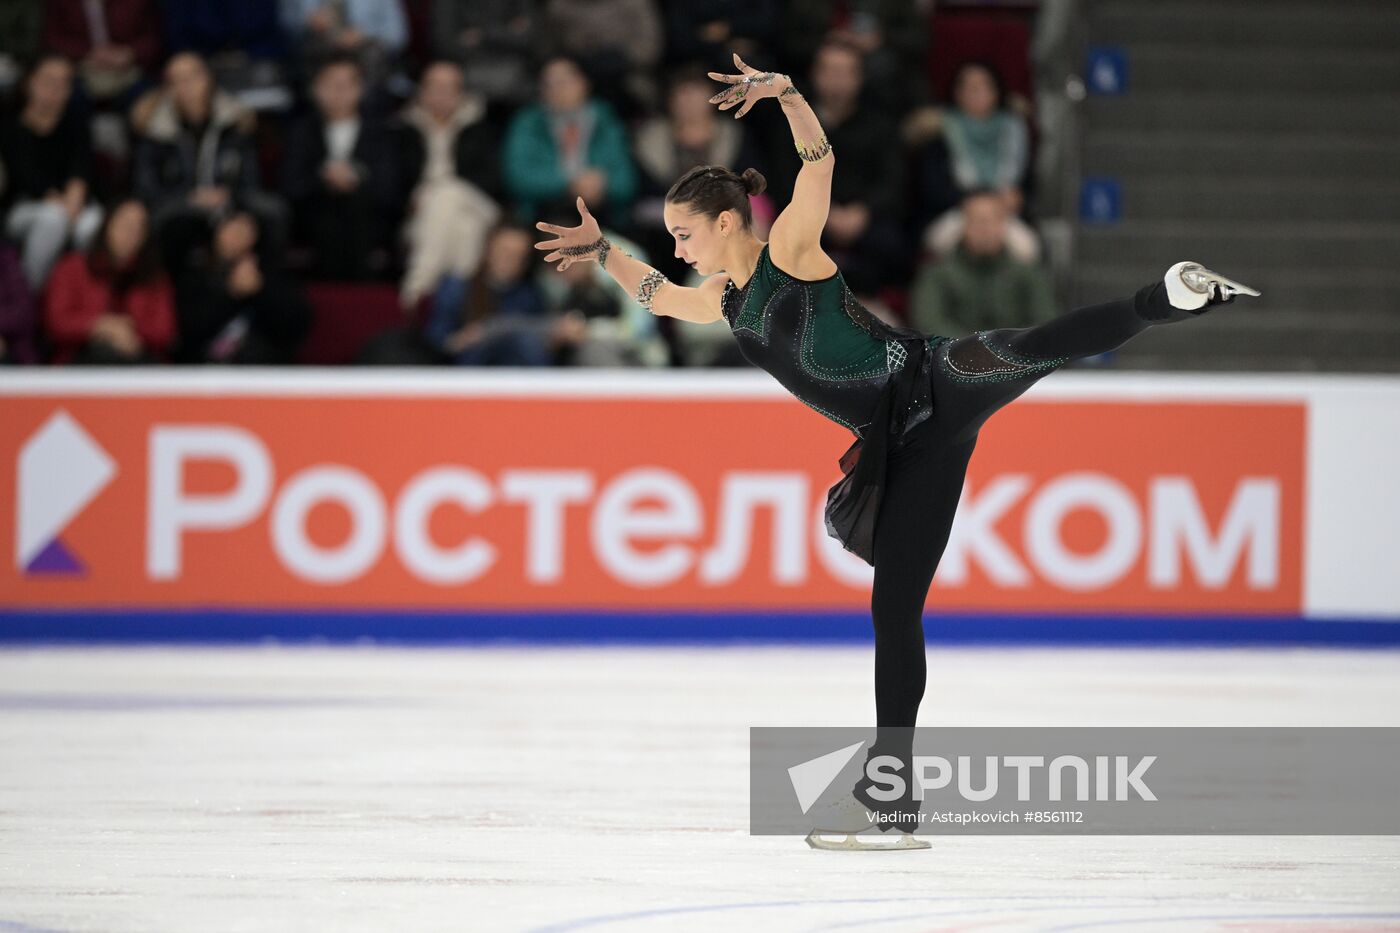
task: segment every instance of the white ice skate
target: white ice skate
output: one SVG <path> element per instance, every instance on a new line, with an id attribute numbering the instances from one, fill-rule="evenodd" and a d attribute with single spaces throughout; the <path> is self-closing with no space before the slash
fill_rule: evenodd
<path id="1" fill-rule="evenodd" d="M 1164 277 L 1168 300 L 1176 308 L 1187 311 L 1197 311 L 1212 303 L 1221 303 L 1231 301 L 1237 293 L 1260 298 L 1260 292 L 1205 268 L 1199 262 L 1183 261 L 1175 264 L 1167 272 Z"/>
<path id="2" fill-rule="evenodd" d="M 856 799 L 854 795 L 849 792 L 814 813 L 811 817 L 816 827 L 806 837 L 807 844 L 813 849 L 856 851 L 893 851 L 931 848 L 930 843 L 907 832 L 896 830 L 883 831 L 869 816 L 870 808 Z"/>

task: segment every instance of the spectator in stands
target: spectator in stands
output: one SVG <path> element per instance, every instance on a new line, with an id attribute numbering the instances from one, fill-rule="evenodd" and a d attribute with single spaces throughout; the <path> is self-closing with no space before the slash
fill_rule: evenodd
<path id="1" fill-rule="evenodd" d="M 129 199 L 114 206 L 88 251 L 67 253 L 54 268 L 45 298 L 44 323 L 53 348 L 54 363 L 124 364 L 161 361 L 176 332 L 172 288 L 163 272 L 149 231 L 148 210 L 139 200 Z"/>
<path id="2" fill-rule="evenodd" d="M 673 61 L 710 67 L 728 60 L 732 52 L 744 57 L 772 50 L 778 37 L 783 9 L 780 0 L 690 0 L 690 2 L 665 4 L 668 58 Z"/>
<path id="3" fill-rule="evenodd" d="M 992 189 L 1004 199 L 1009 210 L 1008 245 L 1013 254 L 1029 262 L 1039 259 L 1039 242 L 1033 230 L 1018 216 L 1024 206 L 1022 188 L 1029 166 L 1029 132 L 1025 119 L 1008 105 L 1004 84 L 994 65 L 972 60 L 959 65 L 952 82 L 953 105 L 940 113 L 936 137 L 926 145 L 920 156 L 923 193 L 923 218 L 934 220 L 924 234 L 924 246 L 938 256 L 946 256 L 961 239 L 962 216 L 956 208 L 965 194 L 971 190 Z"/>
<path id="4" fill-rule="evenodd" d="M 279 20 L 277 0 L 240 0 L 236 4 L 223 0 L 180 0 L 163 6 L 168 41 L 171 52 L 195 52 L 205 61 L 217 85 L 246 106 L 255 109 L 285 109 L 292 101 L 283 63 L 286 57 L 286 45 Z"/>
<path id="5" fill-rule="evenodd" d="M 540 14 L 535 0 L 433 0 L 431 10 L 433 53 L 439 59 L 456 62 L 463 71 L 465 87 L 484 96 L 490 105 L 513 109 L 527 102 L 533 86 L 533 56 L 540 39 Z"/>
<path id="6" fill-rule="evenodd" d="M 519 216 L 532 218 L 553 207 L 551 202 L 572 202 L 577 195 L 584 198 L 593 213 L 615 225 L 626 217 L 636 190 L 636 173 L 629 154 L 626 130 L 609 104 L 590 96 L 589 81 L 576 61 L 565 56 L 555 56 L 544 63 L 540 78 L 541 101 L 521 109 L 509 125 L 503 156 L 506 184 Z"/>
<path id="7" fill-rule="evenodd" d="M 288 136 L 281 171 L 283 190 L 302 241 L 313 246 L 315 273 L 321 277 L 344 280 L 363 278 L 386 265 L 386 248 L 401 196 L 395 140 L 384 122 L 362 106 L 364 88 L 357 58 L 348 54 L 326 58 L 317 69 L 311 90 L 316 109 L 294 126 Z"/>
<path id="8" fill-rule="evenodd" d="M 259 256 L 257 220 L 250 214 L 239 212 L 224 219 L 215 231 L 211 248 L 186 273 L 178 288 L 177 310 L 180 335 L 178 361 L 248 364 L 284 364 L 294 362 L 297 350 L 310 328 L 310 310 L 294 286 L 278 271 L 275 256 Z"/>
<path id="9" fill-rule="evenodd" d="M 438 287 L 425 331 L 428 341 L 456 365 L 546 366 L 553 363 L 558 345 L 581 337 L 581 315 L 556 318 L 549 314 L 543 294 L 533 279 L 533 236 L 528 230 L 508 223 L 492 230 L 479 273 L 472 279 L 446 277 Z"/>
<path id="10" fill-rule="evenodd" d="M 663 216 L 665 196 L 675 179 L 697 164 L 708 164 L 749 166 L 760 162 L 759 156 L 747 139 L 742 122 L 726 118 L 708 101 L 715 92 L 714 82 L 701 71 L 682 71 L 673 76 L 668 92 L 666 115 L 654 117 L 641 126 L 635 137 L 634 151 L 639 169 L 641 196 L 634 207 L 633 218 L 639 239 L 658 262 L 657 267 L 675 282 L 683 279 L 690 270 L 688 264 L 674 256 L 674 238 L 666 228 Z"/>
<path id="11" fill-rule="evenodd" d="M 357 57 L 368 83 L 374 86 L 382 84 L 395 66 L 408 40 L 408 26 L 400 0 L 280 0 L 284 28 L 299 46 L 305 72 L 312 72 L 320 60 L 334 53 L 351 53 Z"/>
<path id="12" fill-rule="evenodd" d="M 435 62 L 423 72 L 415 102 L 403 112 L 403 175 L 413 186 L 405 235 L 410 249 L 400 298 L 406 308 L 413 307 L 424 296 L 431 293 L 445 274 L 468 278 L 474 275 L 481 260 L 486 234 L 500 220 L 499 137 L 485 120 L 485 99 L 464 89 L 461 69 L 452 62 Z"/>
<path id="13" fill-rule="evenodd" d="M 917 276 L 911 295 L 909 321 L 923 333 L 954 337 L 981 330 L 1008 327 L 1026 327 L 1053 318 L 1058 313 L 1049 279 L 1042 266 L 1015 258 L 1007 248 L 1009 206 L 1001 191 L 985 189 L 968 194 L 961 208 L 966 221 L 956 253 L 941 261 L 924 267 Z"/>
<path id="14" fill-rule="evenodd" d="M 893 142 L 897 131 L 888 117 L 878 109 L 861 105 L 864 76 L 861 51 L 844 41 L 830 40 L 818 49 L 811 76 L 811 103 L 834 150 L 840 154 L 842 166 L 832 181 L 829 216 L 821 241 L 857 295 L 872 295 L 891 281 L 906 277 L 910 252 L 901 233 L 903 177 L 900 149 Z M 769 161 L 775 170 L 772 182 L 779 204 L 789 201 L 798 169 L 804 164 L 793 154 L 791 138 L 784 124 L 781 142 L 775 136 Z"/>
<path id="15" fill-rule="evenodd" d="M 8 243 L 0 242 L 0 365 L 31 364 L 38 362 L 35 334 L 37 324 L 34 297 L 22 269 L 18 251 Z"/>
<path id="16" fill-rule="evenodd" d="M 900 113 L 921 100 L 923 63 L 929 35 L 928 4 L 911 0 L 788 0 L 782 24 L 783 50 L 789 74 L 809 73 L 821 48 L 830 40 L 854 47 L 862 57 L 866 76 L 873 102 L 888 113 Z"/>
<path id="17" fill-rule="evenodd" d="M 664 35 L 661 19 L 653 0 L 545 0 L 545 34 L 554 50 L 573 59 L 592 83 L 624 117 L 629 118 L 658 109 L 659 93 L 653 76 L 664 52 Z"/>
<path id="18" fill-rule="evenodd" d="M 161 57 L 161 20 L 155 0 L 106 0 L 98 4 L 84 0 L 44 0 L 43 46 L 79 63 L 79 73 L 86 96 L 97 101 L 119 100 L 134 90 L 143 79 L 156 75 Z"/>
<path id="19" fill-rule="evenodd" d="M 594 264 L 578 263 L 545 280 L 553 287 L 546 290 L 550 306 L 565 324 L 574 329 L 565 333 L 569 339 L 560 349 L 558 361 L 562 365 L 590 367 L 665 366 L 669 359 L 669 350 L 658 330 L 658 320 L 621 292 L 613 281 Z"/>
<path id="20" fill-rule="evenodd" d="M 71 239 L 78 248 L 86 248 L 101 221 L 101 209 L 90 201 L 92 155 L 88 127 L 71 105 L 74 66 L 64 57 L 49 53 L 37 60 L 25 76 L 23 107 L 0 122 L 0 160 L 6 233 L 21 244 L 24 270 L 33 291 L 41 290 L 52 267 Z"/>
<path id="21" fill-rule="evenodd" d="M 194 53 L 178 53 L 166 64 L 164 85 L 141 98 L 133 108 L 132 122 L 139 138 L 135 161 L 134 184 L 136 193 L 148 204 L 166 265 L 177 278 L 182 274 L 189 250 L 207 246 L 214 226 L 236 210 L 248 210 L 257 215 L 265 237 L 281 244 L 285 231 L 285 205 L 260 187 L 259 170 L 251 134 L 253 119 L 251 112 L 217 87 L 203 59 Z"/>

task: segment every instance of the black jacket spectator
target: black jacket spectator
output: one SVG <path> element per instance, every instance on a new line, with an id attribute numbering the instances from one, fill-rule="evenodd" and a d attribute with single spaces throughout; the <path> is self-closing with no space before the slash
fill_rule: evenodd
<path id="1" fill-rule="evenodd" d="M 73 65 L 66 59 L 51 52 L 36 60 L 25 74 L 23 102 L 16 112 L 0 121 L 0 212 L 4 219 L 3 232 L 21 245 L 26 276 L 35 292 L 41 291 L 53 266 L 70 240 L 79 248 L 86 248 L 101 221 L 101 209 L 90 202 L 92 151 L 88 125 L 72 104 Z"/>
<path id="2" fill-rule="evenodd" d="M 22 122 L 18 113 L 7 114 L 0 122 L 0 154 L 4 168 L 0 204 L 7 210 L 14 202 L 24 200 L 41 201 L 51 192 L 63 192 L 71 180 L 78 180 L 90 186 L 92 167 L 92 146 L 87 124 L 70 106 L 48 135 L 39 135 Z"/>
<path id="3" fill-rule="evenodd" d="M 165 213 L 185 205 L 197 187 L 226 188 L 236 203 L 245 202 L 259 191 L 259 171 L 251 134 L 253 124 L 251 113 L 221 91 L 214 94 L 207 119 L 195 124 L 179 115 L 173 101 L 160 90 L 137 104 L 132 120 L 139 134 L 133 176 L 135 192 L 149 203 L 160 223 Z"/>
<path id="4" fill-rule="evenodd" d="M 283 191 L 290 203 L 301 237 L 314 249 L 316 274 L 335 279 L 361 278 L 372 263 L 373 250 L 386 247 L 404 196 L 398 170 L 398 144 L 392 131 L 380 121 L 365 115 L 356 135 L 349 162 L 359 181 L 353 190 L 337 190 L 328 183 L 321 170 L 328 160 L 325 120 L 317 113 L 301 119 L 292 129 L 287 140 L 282 167 Z"/>
<path id="5" fill-rule="evenodd" d="M 258 251 L 256 222 L 250 215 L 241 213 L 231 216 L 218 227 L 210 249 L 200 251 L 187 267 L 176 287 L 180 338 L 176 361 L 260 364 L 294 363 L 298 348 L 310 328 L 311 310 L 290 280 L 278 270 L 275 257 Z"/>
<path id="6" fill-rule="evenodd" d="M 803 91 L 817 114 L 836 155 L 838 167 L 831 184 L 831 205 L 822 245 L 841 268 L 853 291 L 870 296 L 890 282 L 907 278 L 912 253 L 902 232 L 903 200 L 903 156 L 895 126 L 886 115 L 863 98 L 864 75 L 861 55 L 853 45 L 833 41 L 821 46 L 814 64 L 810 92 Z M 786 121 L 781 121 L 781 135 L 773 137 L 771 162 L 774 172 L 770 181 L 777 203 L 790 203 L 795 177 L 803 164 L 796 153 Z"/>
<path id="7" fill-rule="evenodd" d="M 217 86 L 206 64 L 197 54 L 179 52 L 166 64 L 164 85 L 139 100 L 132 110 L 132 123 L 139 137 L 135 155 L 134 186 L 136 194 L 148 203 L 167 266 L 178 280 L 190 252 L 207 244 L 213 227 L 235 211 L 248 211 L 256 215 L 265 240 L 279 248 L 286 235 L 286 209 L 281 199 L 263 190 L 252 136 L 253 114 Z"/>
<path id="8" fill-rule="evenodd" d="M 380 267 L 404 196 L 398 168 L 398 141 L 385 123 L 361 106 L 363 87 L 357 62 L 352 57 L 328 60 L 318 71 L 312 87 L 317 109 L 295 124 L 288 136 L 282 163 L 283 193 L 290 202 L 300 238 L 314 249 L 316 274 L 332 279 L 361 279 L 374 267 Z"/>

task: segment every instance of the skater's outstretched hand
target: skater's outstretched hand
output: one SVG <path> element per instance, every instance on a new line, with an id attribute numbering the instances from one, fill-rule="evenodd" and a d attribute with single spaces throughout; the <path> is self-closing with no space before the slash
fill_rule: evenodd
<path id="1" fill-rule="evenodd" d="M 557 271 L 562 271 L 576 262 L 596 260 L 605 242 L 599 224 L 588 209 L 582 197 L 577 197 L 576 204 L 582 222 L 576 227 L 567 227 L 541 222 L 536 223 L 536 228 L 556 235 L 555 239 L 541 241 L 534 244 L 537 250 L 554 250 L 543 257 L 546 262 L 560 262 Z"/>
<path id="2" fill-rule="evenodd" d="M 709 102 L 718 104 L 721 112 L 743 104 L 735 115 L 736 119 L 743 117 L 760 99 L 777 97 L 793 84 L 786 75 L 773 72 L 760 72 L 743 62 L 738 54 L 734 52 L 733 57 L 740 74 L 707 73 L 710 78 L 727 83 L 728 87 L 712 97 Z"/>

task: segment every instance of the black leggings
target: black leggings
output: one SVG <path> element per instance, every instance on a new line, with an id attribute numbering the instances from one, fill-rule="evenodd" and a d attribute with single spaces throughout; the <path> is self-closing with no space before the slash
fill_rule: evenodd
<path id="1" fill-rule="evenodd" d="M 1030 328 L 983 331 L 944 343 L 934 350 L 932 415 L 890 449 L 885 487 L 874 534 L 874 572 L 872 608 L 875 637 L 875 692 L 878 727 L 913 727 L 925 688 L 926 666 L 922 614 L 928 591 L 947 542 L 978 431 L 987 418 L 1064 363 L 1115 349 L 1152 324 L 1190 317 L 1167 304 L 1164 287 L 1159 281 L 1126 299 L 1078 309 Z"/>
<path id="2" fill-rule="evenodd" d="M 890 447 L 886 482 L 874 533 L 874 574 L 872 604 L 875 639 L 876 740 L 867 750 L 866 761 L 879 755 L 893 755 L 901 762 L 893 770 L 906 776 L 906 793 L 900 801 L 882 802 L 867 795 L 872 785 L 863 775 L 854 789 L 857 797 L 873 809 L 910 812 L 918 808 L 911 800 L 912 782 L 908 780 L 913 730 L 927 680 L 922 610 L 936 569 L 946 546 L 969 462 L 981 426 L 993 413 L 1029 389 L 1039 379 L 1068 362 L 1113 350 L 1151 325 L 1190 318 L 1194 314 L 1172 308 L 1168 301 L 1161 281 L 1140 289 L 1133 297 L 1076 310 L 1030 328 L 986 330 L 939 344 L 932 368 L 933 415 Z M 917 823 L 891 819 L 880 828 L 913 831 Z"/>

